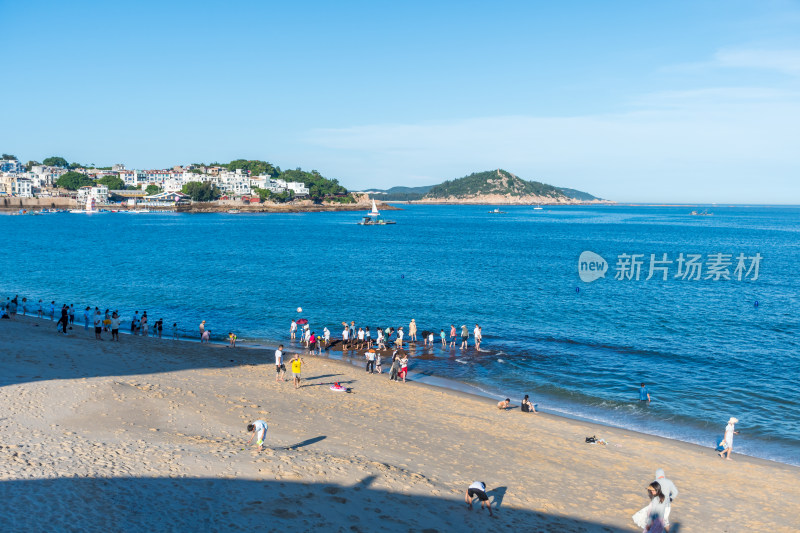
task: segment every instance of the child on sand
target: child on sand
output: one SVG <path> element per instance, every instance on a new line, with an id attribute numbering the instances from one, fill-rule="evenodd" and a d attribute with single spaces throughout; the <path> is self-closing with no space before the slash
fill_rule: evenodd
<path id="1" fill-rule="evenodd" d="M 490 516 L 493 516 L 491 505 L 487 494 L 486 493 L 486 486 L 484 482 L 480 481 L 474 481 L 469 487 L 464 498 L 469 510 L 472 510 L 473 503 L 473 498 L 477 496 L 481 504 L 481 510 L 485 507 L 488 508 Z"/>
<path id="2" fill-rule="evenodd" d="M 498 409 L 505 410 L 509 409 L 510 405 L 510 400 L 511 399 L 507 398 L 505 400 L 501 401 L 497 404 Z"/>
<path id="3" fill-rule="evenodd" d="M 256 421 L 247 425 L 247 431 L 253 433 L 247 443 L 248 446 L 253 440 L 253 438 L 257 436 L 257 441 L 256 443 L 260 450 L 264 450 L 264 442 L 268 428 L 268 426 L 266 422 L 262 420 L 256 420 Z"/>
<path id="4" fill-rule="evenodd" d="M 229 347 L 234 348 L 235 348 L 236 344 L 236 336 L 233 332 L 229 332 L 228 336 L 229 340 Z"/>

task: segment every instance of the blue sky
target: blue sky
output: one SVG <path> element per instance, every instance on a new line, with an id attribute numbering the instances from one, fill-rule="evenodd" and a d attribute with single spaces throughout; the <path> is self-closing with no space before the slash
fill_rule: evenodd
<path id="1" fill-rule="evenodd" d="M 131 168 L 158 168 L 197 161 L 263 159 L 285 168 L 315 169 L 352 189 L 432 184 L 482 170 L 504 168 L 522 177 L 579 189 L 621 202 L 800 203 L 800 3 L 783 1 L 563 2 L 232 2 L 0 2 L 0 49 L 5 59 L 4 79 L 0 86 L 3 108 L 0 149 L 26 161 L 59 154 L 71 161 L 108 165 L 119 162 Z"/>

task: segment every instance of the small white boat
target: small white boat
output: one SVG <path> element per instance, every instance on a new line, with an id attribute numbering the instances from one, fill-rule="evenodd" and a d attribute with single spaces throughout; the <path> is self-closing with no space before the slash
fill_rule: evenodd
<path id="1" fill-rule="evenodd" d="M 542 205 L 536 205 L 538 206 L 534 207 L 534 210 L 541 210 L 544 209 L 540 206 Z"/>
<path id="2" fill-rule="evenodd" d="M 386 220 L 381 217 L 379 212 L 377 209 L 374 199 L 372 201 L 372 211 L 367 213 L 367 216 L 362 217 L 362 220 L 357 224 L 362 225 L 383 225 L 396 224 L 396 222 L 391 220 Z"/>
<path id="3" fill-rule="evenodd" d="M 236 214 L 240 213 L 240 210 L 238 209 L 229 209 L 227 212 L 227 213 L 232 214 Z"/>

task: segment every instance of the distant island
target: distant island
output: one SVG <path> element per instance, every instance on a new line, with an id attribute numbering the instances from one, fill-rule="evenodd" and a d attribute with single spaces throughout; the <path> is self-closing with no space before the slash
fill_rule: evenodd
<path id="1" fill-rule="evenodd" d="M 413 187 L 393 187 L 389 189 L 371 189 L 365 192 L 383 201 L 402 201 L 431 204 L 558 204 L 603 203 L 612 203 L 585 192 L 563 187 L 558 187 L 535 181 L 527 181 L 503 169 L 474 173 L 461 178 L 446 181 L 437 185 Z"/>

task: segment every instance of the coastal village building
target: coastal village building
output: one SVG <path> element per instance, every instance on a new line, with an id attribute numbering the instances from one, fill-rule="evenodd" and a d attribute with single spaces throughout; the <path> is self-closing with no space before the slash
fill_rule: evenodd
<path id="1" fill-rule="evenodd" d="M 24 165 L 15 159 L 0 159 L 0 172 L 5 173 L 19 173 L 24 172 Z"/>
<path id="2" fill-rule="evenodd" d="M 26 197 L 33 197 L 33 189 L 31 180 L 26 177 L 24 177 L 9 173 L 0 177 L 0 192 L 4 193 L 9 196 Z"/>
<path id="3" fill-rule="evenodd" d="M 79 205 L 84 205 L 89 197 L 93 198 L 98 205 L 107 204 L 109 197 L 109 190 L 105 185 L 99 184 L 95 186 L 87 186 L 79 188 L 77 198 Z"/>
<path id="4" fill-rule="evenodd" d="M 248 170 L 238 169 L 231 171 L 223 167 L 207 167 L 191 165 L 173 167 L 169 169 L 156 169 L 144 170 L 126 169 L 123 164 L 114 164 L 110 170 L 78 168 L 72 170 L 86 175 L 95 181 L 108 176 L 119 177 L 127 188 L 138 190 L 111 191 L 101 184 L 97 188 L 87 187 L 78 192 L 79 201 L 84 201 L 90 194 L 98 204 L 108 203 L 109 196 L 115 198 L 145 200 L 147 186 L 155 185 L 164 193 L 180 192 L 188 182 L 210 182 L 218 187 L 225 196 L 231 198 L 247 198 L 254 195 L 254 188 L 265 189 L 274 194 L 280 194 L 290 191 L 296 196 L 300 197 L 309 195 L 309 189 L 303 182 L 287 182 L 281 179 L 273 179 L 268 173 L 253 177 Z M 21 196 L 58 196 L 62 194 L 53 190 L 59 177 L 70 170 L 65 168 L 42 165 L 33 165 L 28 173 L 17 160 L 2 159 L 0 168 L 7 169 L 2 172 L 3 184 L 0 191 L 8 195 Z M 152 201 L 161 201 L 153 197 Z"/>

